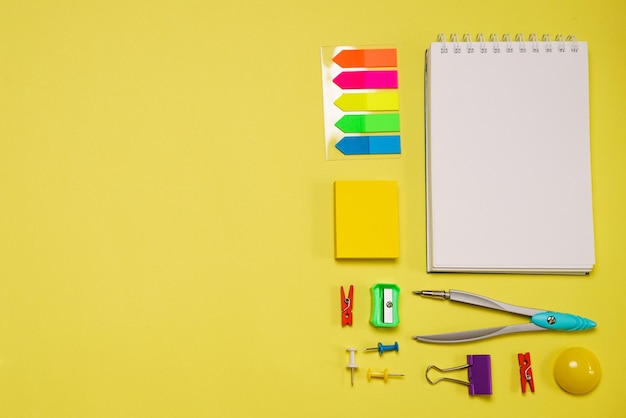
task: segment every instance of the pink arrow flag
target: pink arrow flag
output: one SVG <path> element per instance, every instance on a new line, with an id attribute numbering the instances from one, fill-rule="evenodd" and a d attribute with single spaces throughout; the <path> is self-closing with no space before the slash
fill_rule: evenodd
<path id="1" fill-rule="evenodd" d="M 343 72 L 334 78 L 333 82 L 343 89 L 394 89 L 398 88 L 397 70 L 385 70 L 383 71 L 359 71 Z"/>

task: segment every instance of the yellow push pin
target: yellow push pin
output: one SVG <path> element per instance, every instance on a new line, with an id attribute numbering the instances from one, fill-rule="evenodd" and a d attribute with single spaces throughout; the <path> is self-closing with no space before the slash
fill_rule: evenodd
<path id="1" fill-rule="evenodd" d="M 368 381 L 374 378 L 379 379 L 383 379 L 386 383 L 388 379 L 390 377 L 404 377 L 404 374 L 392 374 L 388 373 L 388 369 L 385 368 L 385 369 L 381 371 L 377 371 L 369 369 L 368 370 L 367 375 Z"/>

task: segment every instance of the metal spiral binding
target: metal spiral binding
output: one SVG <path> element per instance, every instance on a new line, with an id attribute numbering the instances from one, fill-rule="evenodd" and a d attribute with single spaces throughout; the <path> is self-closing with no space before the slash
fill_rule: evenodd
<path id="1" fill-rule="evenodd" d="M 562 53 L 563 52 L 565 52 L 565 46 L 564 39 L 563 35 L 559 35 L 561 34 L 557 35 L 555 39 L 557 43 L 557 50 Z"/>
<path id="2" fill-rule="evenodd" d="M 466 47 L 467 53 L 474 53 L 474 48 L 472 43 L 471 36 L 469 33 L 465 33 L 467 34 L 464 34 L 462 40 L 466 43 Z"/>
<path id="3" fill-rule="evenodd" d="M 493 45 L 493 52 L 496 53 L 500 53 L 500 47 L 497 34 L 491 34 L 489 38 Z"/>
<path id="4" fill-rule="evenodd" d="M 551 53 L 552 51 L 552 47 L 551 40 L 549 34 L 544 34 L 542 37 L 542 41 L 545 42 L 545 51 Z"/>
<path id="5" fill-rule="evenodd" d="M 524 53 L 526 53 L 526 46 L 524 40 L 524 35 L 520 33 L 517 33 L 515 37 L 515 41 L 518 43 L 519 47 L 519 52 Z"/>
<path id="6" fill-rule="evenodd" d="M 529 38 L 531 45 L 532 52 L 535 53 L 539 52 L 539 47 L 538 43 L 537 36 L 536 34 L 531 34 Z"/>
<path id="7" fill-rule="evenodd" d="M 513 51 L 512 41 L 511 38 L 510 34 L 504 34 L 503 37 L 503 41 L 505 44 L 505 51 L 508 53 L 512 53 Z"/>
<path id="8" fill-rule="evenodd" d="M 441 53 L 447 53 L 448 51 L 446 44 L 446 42 L 445 35 L 441 33 L 437 36 L 437 41 L 441 43 Z"/>
<path id="9" fill-rule="evenodd" d="M 477 42 L 479 42 L 480 47 L 480 51 L 481 53 L 485 53 L 487 52 L 487 48 L 485 43 L 484 36 L 483 34 L 478 34 L 477 37 Z"/>
<path id="10" fill-rule="evenodd" d="M 459 45 L 457 34 L 452 34 L 450 40 L 451 43 L 453 43 L 453 50 L 455 54 L 457 54 L 461 53 L 461 49 Z"/>
<path id="11" fill-rule="evenodd" d="M 569 36 L 565 39 L 568 41 L 572 43 L 571 53 L 572 52 L 578 52 L 578 43 L 576 37 L 573 35 L 567 35 Z"/>
<path id="12" fill-rule="evenodd" d="M 519 33 L 513 38 L 507 33 L 502 35 L 502 40 L 499 40 L 498 35 L 494 33 L 489 35 L 489 41 L 485 41 L 485 36 L 481 33 L 477 34 L 474 43 L 469 33 L 464 33 L 460 42 L 457 34 L 451 34 L 449 42 L 447 44 L 445 35 L 442 33 L 437 36 L 437 40 L 441 45 L 441 54 L 447 54 L 451 43 L 454 54 L 460 54 L 464 52 L 470 54 L 475 53 L 475 44 L 478 44 L 479 53 L 488 53 L 488 44 L 491 44 L 492 52 L 498 54 L 502 51 L 500 43 L 504 43 L 504 52 L 513 54 L 516 50 L 521 53 L 527 53 L 527 43 L 532 53 L 536 53 L 540 52 L 540 46 L 543 45 L 545 52 L 549 53 L 553 52 L 553 42 L 548 34 L 543 34 L 540 42 L 536 34 L 530 34 L 526 42 L 523 34 Z M 565 36 L 558 34 L 555 38 L 554 42 L 558 52 L 563 53 L 567 52 L 569 43 L 569 50 L 573 53 L 578 52 L 579 48 L 578 42 L 575 36 L 571 35 Z M 465 46 L 465 51 L 463 51 L 463 43 Z"/>

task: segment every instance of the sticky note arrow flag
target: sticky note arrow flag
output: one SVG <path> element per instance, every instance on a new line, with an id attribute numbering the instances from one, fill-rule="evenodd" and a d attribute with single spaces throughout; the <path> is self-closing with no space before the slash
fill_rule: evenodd
<path id="1" fill-rule="evenodd" d="M 395 113 L 390 114 L 370 114 L 348 115 L 344 115 L 340 120 L 336 122 L 335 126 L 345 133 L 358 133 L 381 132 L 396 132 L 400 131 L 399 114 Z"/>
<path id="2" fill-rule="evenodd" d="M 381 71 L 357 71 L 343 72 L 336 76 L 332 81 L 342 89 L 395 89 L 398 87 L 397 70 L 383 70 Z"/>
<path id="3" fill-rule="evenodd" d="M 399 109 L 398 68 L 397 49 L 387 46 L 380 45 L 372 47 L 362 47 L 346 46 L 322 48 L 322 70 L 324 101 L 326 159 L 347 159 L 351 156 L 380 154 L 382 159 L 401 154 Z"/>
<path id="4" fill-rule="evenodd" d="M 361 93 L 351 93 L 343 94 L 333 103 L 343 111 L 390 111 L 399 109 L 399 103 L 397 90 L 393 92 Z"/>
<path id="5" fill-rule="evenodd" d="M 334 146 L 345 155 L 385 154 L 401 154 L 400 139 L 400 135 L 394 135 L 392 136 L 348 136 L 343 138 Z"/>
<path id="6" fill-rule="evenodd" d="M 334 62 L 343 68 L 372 67 L 397 67 L 397 60 L 396 49 L 356 49 L 354 50 L 343 50 L 333 58 Z"/>

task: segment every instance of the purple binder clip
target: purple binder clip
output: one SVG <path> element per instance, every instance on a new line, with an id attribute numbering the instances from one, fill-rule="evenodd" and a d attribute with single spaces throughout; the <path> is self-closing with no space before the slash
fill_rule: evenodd
<path id="1" fill-rule="evenodd" d="M 434 365 L 428 366 L 426 370 L 426 378 L 429 383 L 433 385 L 443 380 L 461 384 L 468 386 L 469 395 L 492 395 L 491 362 L 490 355 L 467 355 L 467 364 L 446 369 L 442 369 Z M 464 369 L 468 369 L 468 382 L 452 378 L 442 377 L 434 381 L 430 380 L 428 373 L 433 368 L 441 372 L 446 372 Z"/>
<path id="2" fill-rule="evenodd" d="M 467 355 L 468 369 L 469 391 L 469 395 L 492 395 L 492 390 L 491 363 L 490 355 Z"/>

